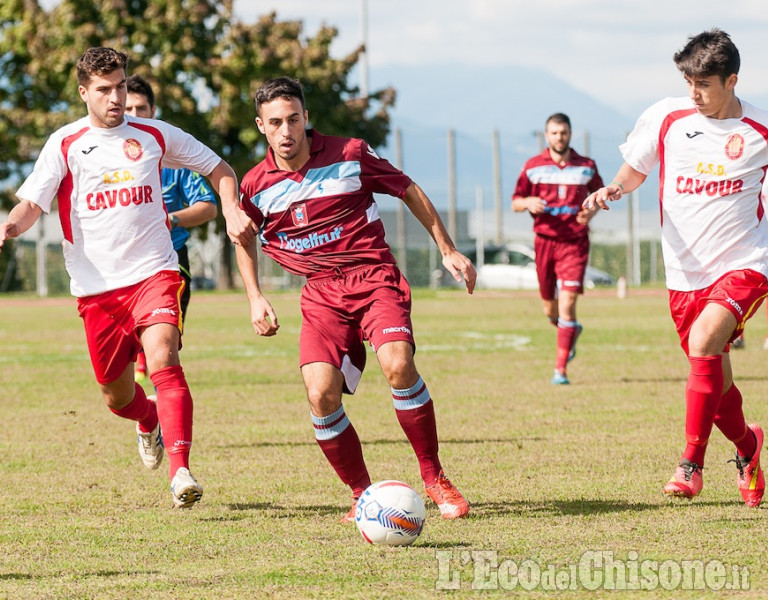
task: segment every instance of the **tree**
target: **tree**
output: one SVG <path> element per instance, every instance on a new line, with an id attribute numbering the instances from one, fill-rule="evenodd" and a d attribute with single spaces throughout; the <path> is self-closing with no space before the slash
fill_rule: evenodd
<path id="1" fill-rule="evenodd" d="M 0 7 L 0 159 L 0 180 L 9 184 L 0 191 L 0 202 L 6 210 L 13 204 L 12 194 L 52 130 L 86 113 L 78 93 L 73 65 L 88 46 L 111 46 L 126 52 L 130 58 L 129 71 L 146 77 L 157 91 L 158 116 L 192 133 L 224 157 L 240 176 L 265 155 L 266 147 L 254 123 L 255 111 L 252 98 L 259 84 L 283 74 L 303 81 L 312 124 L 327 134 L 362 136 L 374 147 L 384 143 L 389 132 L 389 112 L 396 95 L 390 87 L 360 99 L 358 88 L 347 81 L 363 50 L 362 46 L 341 60 L 330 57 L 330 46 L 338 31 L 332 27 L 322 26 L 314 36 L 305 37 L 301 21 L 279 21 L 275 12 L 263 16 L 254 24 L 244 23 L 232 17 L 232 0 L 63 0 L 48 12 L 34 0 L 4 0 Z M 230 240 L 221 232 L 225 250 L 223 259 L 231 286 Z"/>

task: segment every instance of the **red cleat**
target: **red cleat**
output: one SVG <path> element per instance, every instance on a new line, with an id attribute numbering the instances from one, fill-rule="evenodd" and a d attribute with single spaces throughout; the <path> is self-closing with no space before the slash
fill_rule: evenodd
<path id="1" fill-rule="evenodd" d="M 763 431 L 759 425 L 755 424 L 751 424 L 747 426 L 754 434 L 756 438 L 756 449 L 752 457 L 740 457 L 737 452 L 735 460 L 728 462 L 735 462 L 738 468 L 737 483 L 742 496 L 747 506 L 752 507 L 759 507 L 765 490 L 765 480 L 763 471 L 760 465 L 759 459 L 763 443 L 764 437 Z"/>
<path id="2" fill-rule="evenodd" d="M 441 470 L 438 476 L 433 484 L 425 487 L 426 494 L 437 504 L 444 519 L 455 519 L 465 517 L 469 511 L 469 506 L 467 502 Z"/>
<path id="3" fill-rule="evenodd" d="M 699 494 L 703 486 L 702 469 L 698 464 L 691 462 L 686 459 L 682 459 L 673 476 L 666 485 L 663 490 L 666 495 L 690 499 Z"/>

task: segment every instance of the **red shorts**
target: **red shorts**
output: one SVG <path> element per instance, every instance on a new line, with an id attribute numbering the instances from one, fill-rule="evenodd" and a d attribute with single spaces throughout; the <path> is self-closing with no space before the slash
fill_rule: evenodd
<path id="1" fill-rule="evenodd" d="M 552 300 L 557 297 L 558 281 L 560 289 L 579 293 L 583 293 L 583 283 L 589 256 L 590 242 L 587 236 L 566 240 L 562 240 L 536 235 L 534 244 L 536 268 L 539 282 L 540 295 L 543 300 Z"/>
<path id="2" fill-rule="evenodd" d="M 300 366 L 315 362 L 329 363 L 339 369 L 344 376 L 346 393 L 354 393 L 365 366 L 366 358 L 365 340 L 369 341 L 374 350 L 385 343 L 393 341 L 406 341 L 415 347 L 410 316 L 411 308 L 411 294 L 409 284 L 396 266 L 391 264 L 367 265 L 341 270 L 334 275 L 311 277 L 302 289 L 301 308 L 303 319 L 300 338 Z"/>
<path id="3" fill-rule="evenodd" d="M 141 347 L 139 335 L 148 326 L 159 323 L 173 324 L 182 330 L 182 322 L 180 308 L 180 298 L 185 284 L 178 271 L 162 271 L 140 283 L 100 294 L 78 298 L 78 312 L 84 321 L 87 343 L 97 381 L 102 385 L 116 380 L 125 370 L 129 363 L 134 362 Z"/>
<path id="4" fill-rule="evenodd" d="M 729 271 L 707 288 L 687 292 L 681 291 L 669 290 L 669 298 L 671 314 L 681 341 L 682 348 L 688 355 L 688 340 L 691 327 L 708 303 L 713 302 L 725 307 L 734 315 L 738 324 L 728 342 L 742 334 L 746 322 L 754 313 L 768 294 L 768 281 L 764 275 L 752 270 Z M 728 343 L 723 351 L 729 351 Z"/>

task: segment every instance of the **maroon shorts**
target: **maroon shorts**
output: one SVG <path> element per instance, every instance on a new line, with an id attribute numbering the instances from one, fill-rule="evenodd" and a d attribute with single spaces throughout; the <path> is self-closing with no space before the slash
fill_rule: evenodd
<path id="1" fill-rule="evenodd" d="M 755 312 L 768 294 L 768 281 L 764 275 L 752 270 L 729 271 L 707 288 L 687 292 L 681 291 L 669 290 L 670 311 L 681 341 L 682 348 L 688 355 L 688 340 L 691 327 L 708 303 L 713 302 L 725 307 L 735 316 L 737 324 L 729 342 L 742 334 L 746 322 Z M 723 351 L 728 351 L 727 343 Z"/>
<path id="2" fill-rule="evenodd" d="M 411 294 L 409 284 L 396 266 L 391 264 L 368 265 L 340 270 L 336 274 L 311 277 L 302 289 L 301 308 L 303 319 L 300 338 L 300 366 L 315 362 L 329 363 L 339 369 L 344 376 L 346 393 L 354 393 L 365 366 L 366 358 L 365 340 L 369 341 L 374 350 L 385 343 L 393 341 L 406 341 L 415 347 L 410 316 L 411 308 Z"/>
<path id="3" fill-rule="evenodd" d="M 102 385 L 116 380 L 125 370 L 129 363 L 134 362 L 141 347 L 139 335 L 148 326 L 159 323 L 173 324 L 182 330 L 182 322 L 180 308 L 180 298 L 185 284 L 178 271 L 163 271 L 139 283 L 123 288 L 78 299 L 78 312 L 84 321 L 87 343 L 97 381 Z"/>
<path id="4" fill-rule="evenodd" d="M 567 240 L 560 240 L 537 235 L 534 243 L 536 266 L 539 283 L 540 295 L 543 300 L 552 300 L 557 297 L 558 281 L 560 289 L 579 293 L 583 293 L 583 283 L 589 256 L 590 243 L 588 236 Z"/>

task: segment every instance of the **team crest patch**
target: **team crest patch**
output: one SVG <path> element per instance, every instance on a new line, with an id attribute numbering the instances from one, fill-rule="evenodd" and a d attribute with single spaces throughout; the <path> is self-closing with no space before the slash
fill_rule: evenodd
<path id="1" fill-rule="evenodd" d="M 143 149 L 139 141 L 133 138 L 125 140 L 123 146 L 123 150 L 125 155 L 129 160 L 134 161 L 138 161 L 142 157 L 143 153 Z"/>
<path id="2" fill-rule="evenodd" d="M 743 137 L 739 134 L 733 134 L 728 139 L 725 146 L 725 153 L 728 158 L 734 160 L 739 158 L 743 155 L 745 143 Z"/>
<path id="3" fill-rule="evenodd" d="M 305 203 L 301 203 L 303 204 L 296 205 L 291 208 L 292 219 L 295 226 L 303 227 L 309 225 L 309 221 Z"/>

